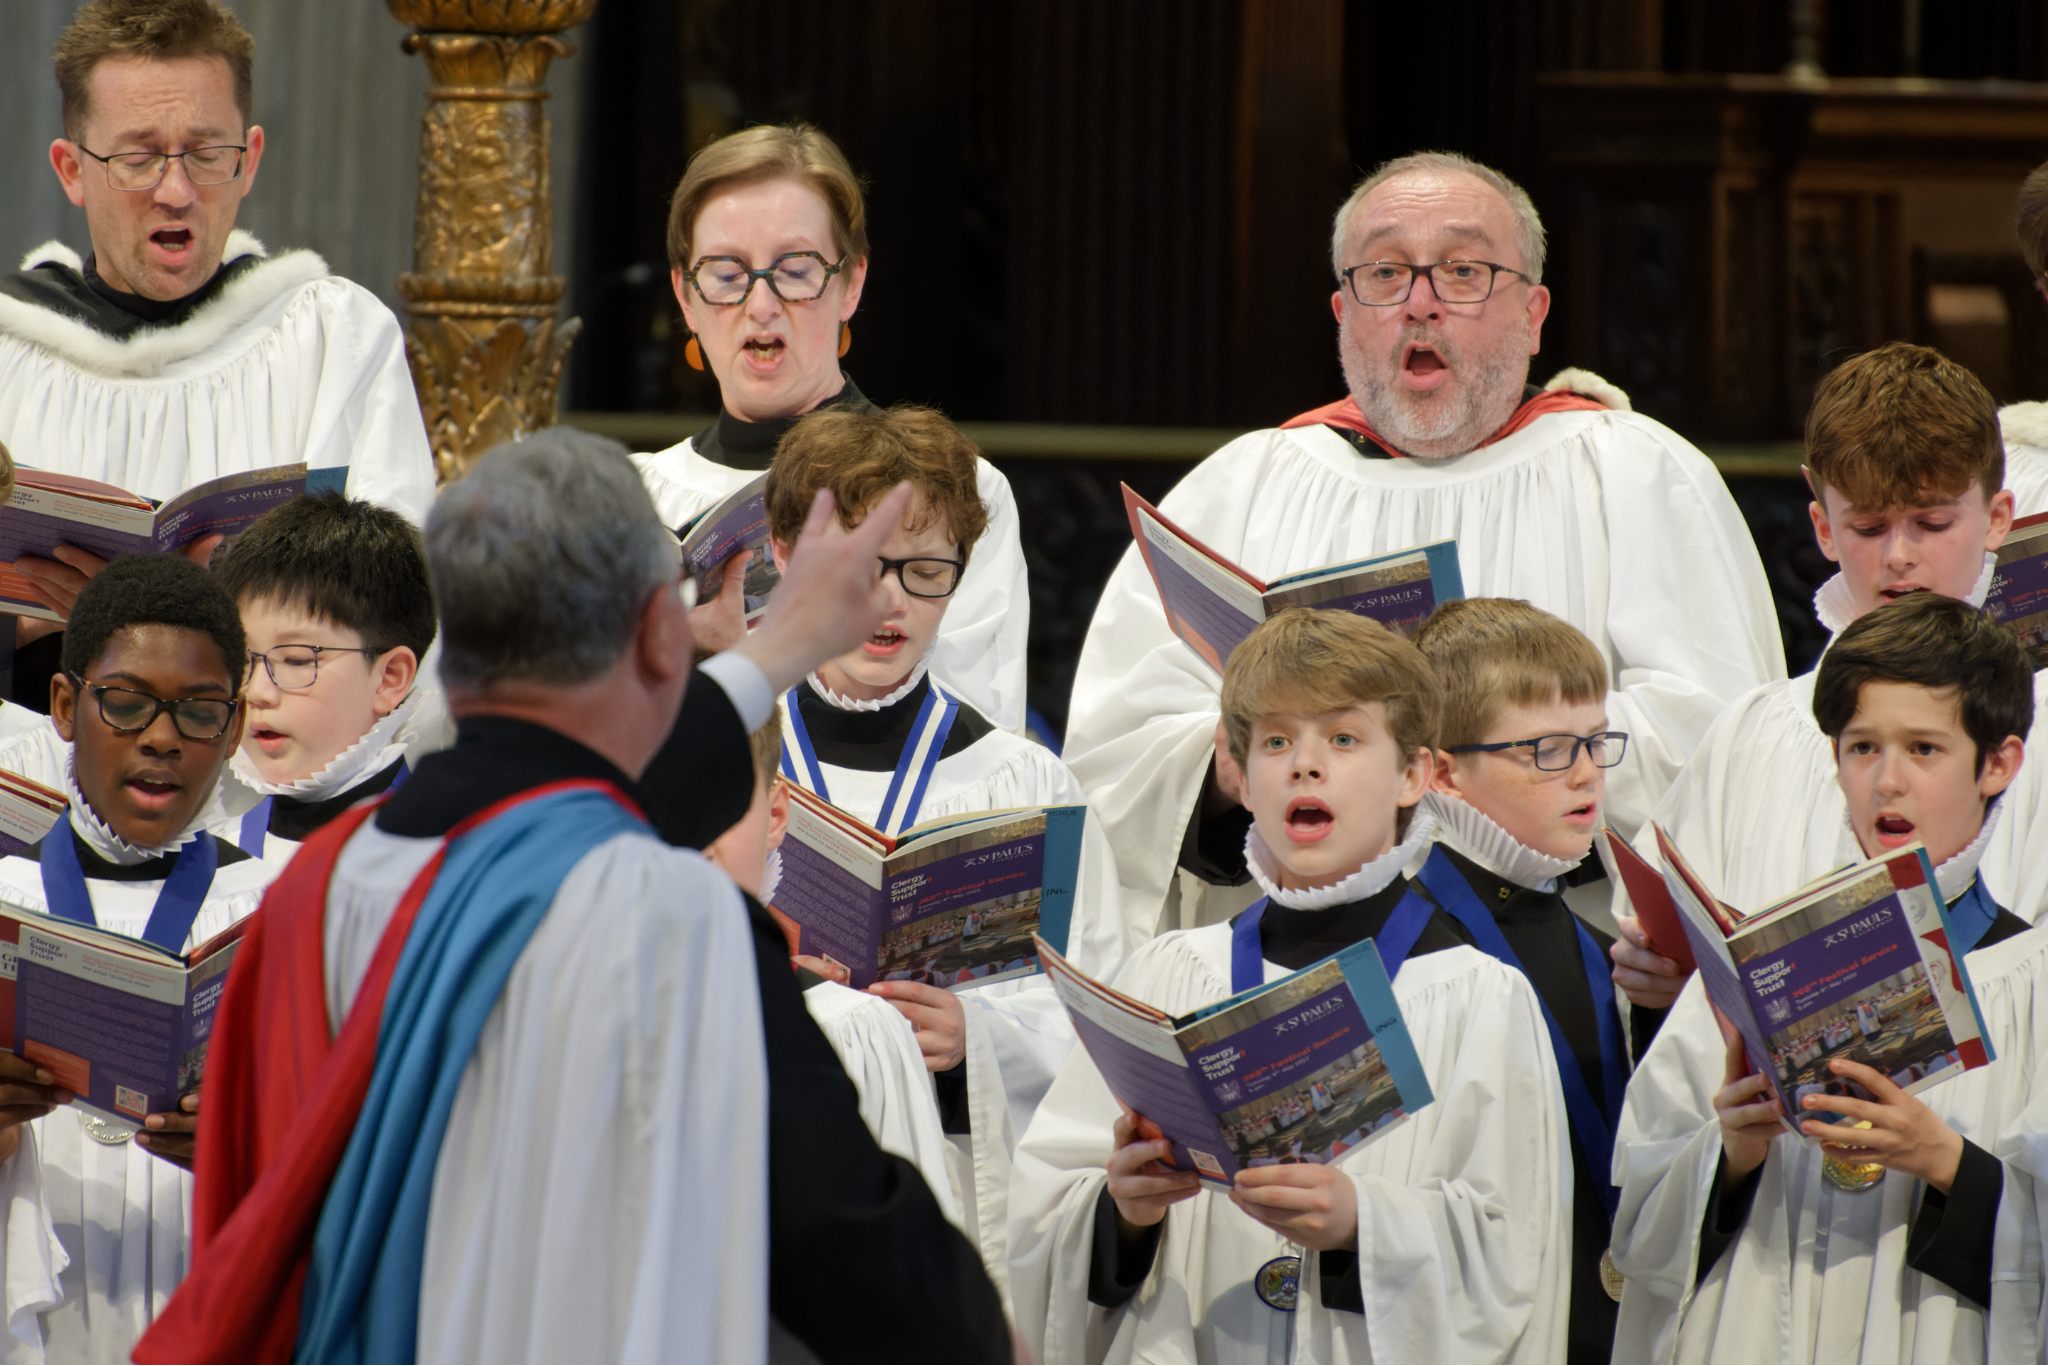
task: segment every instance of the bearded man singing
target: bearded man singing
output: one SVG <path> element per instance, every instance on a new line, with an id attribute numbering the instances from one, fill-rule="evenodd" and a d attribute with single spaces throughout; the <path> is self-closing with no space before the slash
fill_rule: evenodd
<path id="1" fill-rule="evenodd" d="M 1332 304 L 1349 398 L 1226 444 L 1166 497 L 1161 511 L 1212 548 L 1264 579 L 1455 538 L 1467 595 L 1521 598 L 1574 624 L 1597 645 L 1611 669 L 1610 724 L 1632 736 L 1625 760 L 1606 777 L 1609 820 L 1625 833 L 1637 828 L 1722 706 L 1757 685 L 1784 676 L 1783 654 L 1765 576 L 1744 523 L 1712 464 L 1682 438 L 1629 408 L 1627 397 L 1594 375 L 1566 370 L 1540 391 L 1525 384 L 1551 298 L 1541 283 L 1545 234 L 1529 196 L 1508 178 L 1462 156 L 1425 152 L 1388 163 L 1359 185 L 1334 220 Z M 1148 934 L 1163 923 L 1177 862 L 1207 884 L 1243 883 L 1244 813 L 1234 765 L 1216 757 L 1219 676 L 1171 634 L 1155 588 L 1136 549 L 1127 552 L 1101 598 L 1080 660 L 1065 753 L 1116 847 L 1126 916 Z M 1218 919 L 1250 899 L 1222 893 L 1179 908 L 1178 924 Z"/>

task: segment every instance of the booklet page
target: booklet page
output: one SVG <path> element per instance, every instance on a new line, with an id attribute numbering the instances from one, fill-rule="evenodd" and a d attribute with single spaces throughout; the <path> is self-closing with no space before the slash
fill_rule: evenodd
<path id="1" fill-rule="evenodd" d="M 2018 521 L 1997 554 L 1993 581 L 1984 606 L 1986 613 L 2015 632 L 2032 657 L 2037 671 L 2048 665 L 2048 513 Z"/>

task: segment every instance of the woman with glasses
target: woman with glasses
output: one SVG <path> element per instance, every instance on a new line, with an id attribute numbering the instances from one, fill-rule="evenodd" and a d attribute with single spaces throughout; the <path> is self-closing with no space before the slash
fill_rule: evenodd
<path id="1" fill-rule="evenodd" d="M 1049 749 L 994 726 L 932 663 L 967 571 L 983 551 L 991 518 L 976 488 L 976 449 L 950 422 L 928 409 L 899 407 L 883 410 L 821 412 L 798 421 L 779 447 L 767 481 L 767 515 L 775 554 L 786 562 L 818 491 L 830 489 L 845 521 L 854 525 L 901 480 L 916 490 L 910 510 L 881 548 L 874 570 L 891 590 L 893 609 L 861 647 L 824 665 L 785 697 L 783 771 L 787 778 L 889 835 L 940 818 L 1025 807 L 1085 804 L 1079 783 Z M 963 1225 L 998 1285 L 1007 1284 L 1007 1199 L 1011 1148 L 1076 1040 L 1071 1025 L 1043 974 L 973 985 L 1035 955 L 1026 929 L 1011 923 L 1000 932 L 986 923 L 967 943 L 952 925 L 938 925 L 928 943 L 949 942 L 948 951 L 889 973 L 869 989 L 908 1017 L 936 1086 Z M 1074 899 L 1063 953 L 1085 972 L 1107 978 L 1127 953 L 1113 855 L 1092 813 L 1084 821 Z M 847 973 L 808 956 L 802 965 L 844 981 Z"/>
<path id="2" fill-rule="evenodd" d="M 712 143 L 694 157 L 673 196 L 668 231 L 672 284 L 690 335 L 685 358 L 717 379 L 723 406 L 718 419 L 687 442 L 635 459 L 664 522 L 677 529 L 769 465 L 777 443 L 799 416 L 823 408 L 868 411 L 872 406 L 839 365 L 852 346 L 851 322 L 866 284 L 868 248 L 862 187 L 839 148 L 822 131 L 799 125 L 754 127 Z M 985 460 L 976 460 L 977 483 L 991 520 L 974 568 L 955 592 L 933 666 L 956 691 L 1003 730 L 1022 731 L 1025 714 L 1025 657 L 1029 604 L 1015 503 L 1006 478 Z"/>

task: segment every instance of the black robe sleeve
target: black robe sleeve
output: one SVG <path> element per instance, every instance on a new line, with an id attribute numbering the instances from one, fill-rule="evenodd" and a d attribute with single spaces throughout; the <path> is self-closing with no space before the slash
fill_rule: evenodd
<path id="1" fill-rule="evenodd" d="M 878 1147 L 859 1115 L 857 1091 L 804 1005 L 782 931 L 751 897 L 746 899 L 754 936 L 769 1076 L 770 1315 L 822 1361 L 1010 1362 L 1012 1342 L 1001 1302 L 974 1246 L 948 1221 L 916 1168 Z"/>
<path id="2" fill-rule="evenodd" d="M 1930 1187 L 1924 1191 L 1921 1206 L 1909 1230 L 1907 1265 L 1939 1280 L 1961 1295 L 1988 1309 L 1990 1305 L 1994 1232 L 2003 1190 L 2003 1163 L 1982 1148 L 1966 1139 L 1957 1172 L 1946 1195 Z"/>
<path id="3" fill-rule="evenodd" d="M 662 838 L 673 846 L 704 849 L 744 816 L 753 799 L 754 765 L 749 734 L 722 686 L 699 671 L 691 677 L 674 729 L 637 784 L 648 805 L 648 818 Z"/>

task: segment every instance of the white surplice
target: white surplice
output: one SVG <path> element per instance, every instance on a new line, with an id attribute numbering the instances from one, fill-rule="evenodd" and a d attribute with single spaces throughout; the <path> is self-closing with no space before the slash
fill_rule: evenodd
<path id="1" fill-rule="evenodd" d="M 123 340 L 19 299 L 0 295 L 0 440 L 21 465 L 96 479 L 160 501 L 222 475 L 299 462 L 318 468 L 346 467 L 348 496 L 379 504 L 423 525 L 434 490 L 433 464 L 398 321 L 369 290 L 330 273 L 319 255 L 303 250 L 286 252 L 246 268 L 181 324 L 144 328 Z M 260 241 L 238 229 L 229 238 L 223 262 L 267 254 Z M 77 254 L 52 242 L 29 254 L 21 269 L 49 260 L 80 268 Z"/>
<path id="2" fill-rule="evenodd" d="M 954 693 L 1003 730 L 1021 734 L 1026 721 L 1026 665 L 1030 604 L 1016 501 L 1006 477 L 986 459 L 977 459 L 978 490 L 989 519 L 951 600 L 930 663 Z M 665 526 L 678 528 L 760 473 L 724 466 L 697 453 L 690 439 L 666 450 L 632 455 Z"/>
<path id="3" fill-rule="evenodd" d="M 1011 1277 L 1017 1325 L 1036 1358 L 1043 1361 L 1392 1362 L 1558 1361 L 1565 1354 L 1571 1269 L 1572 1166 L 1561 1091 L 1538 1000 L 1525 977 L 1473 948 L 1461 947 L 1410 957 L 1394 980 L 1394 993 L 1435 1096 L 1434 1103 L 1334 1164 L 1352 1177 L 1358 1199 L 1358 1273 L 1366 1308 L 1363 1316 L 1322 1306 L 1318 1255 L 1304 1254 L 1296 1312 L 1269 1309 L 1254 1293 L 1254 1276 L 1265 1262 L 1304 1251 L 1206 1189 L 1169 1210 L 1149 1277 L 1126 1305 L 1112 1312 L 1087 1301 L 1097 1207 L 1120 1109 L 1085 1050 L 1075 1050 L 1017 1148 L 1011 1203 Z M 1176 1016 L 1230 996 L 1231 931 L 1222 924 L 1161 935 L 1135 953 L 1114 985 Z M 1265 981 L 1290 972 L 1267 962 Z"/>
<path id="4" fill-rule="evenodd" d="M 962 1222 L 949 1168 L 949 1150 L 930 1077 L 909 1019 L 884 999 L 825 980 L 803 991 L 805 1007 L 831 1045 L 856 1088 L 861 1117 L 881 1148 L 916 1165 L 947 1218 L 958 1225 Z"/>
<path id="5" fill-rule="evenodd" d="M 2048 402 L 2025 402 L 2004 406 L 1998 414 L 2006 455 L 2005 487 L 2014 493 L 2017 518 L 2048 511 Z"/>
<path id="6" fill-rule="evenodd" d="M 1161 510 L 1189 533 L 1262 579 L 1455 538 L 1466 595 L 1522 598 L 1580 628 L 1610 668 L 1609 723 L 1631 736 L 1626 759 L 1607 775 L 1606 810 L 1617 827 L 1633 833 L 1726 702 L 1785 672 L 1770 590 L 1746 528 L 1715 468 L 1687 442 L 1650 419 L 1625 411 L 1572 411 L 1542 416 L 1506 440 L 1445 460 L 1367 458 L 1327 426 L 1253 432 L 1218 450 L 1167 495 Z M 1147 929 L 1159 924 L 1187 823 L 1210 767 L 1221 679 L 1170 631 L 1154 585 L 1135 547 L 1127 550 L 1101 598 L 1079 662 L 1065 752 L 1116 847 L 1128 917 Z"/>
<path id="7" fill-rule="evenodd" d="M 752 935 L 739 891 L 697 854 L 635 832 L 602 843 L 572 868 L 514 967 L 461 1078 L 435 1171 L 424 1251 L 417 1360 L 427 1361 L 762 1360 L 767 1352 L 767 1070 Z M 338 1028 L 403 892 L 443 841 L 390 835 L 366 821 L 343 850 L 328 891 L 324 939 L 330 1023 Z"/>
<path id="8" fill-rule="evenodd" d="M 5 1222 L 7 1361 L 122 1362 L 181 1281 L 189 1265 L 192 1177 L 131 1141 L 108 1145 L 89 1136 L 78 1109 L 66 1106 L 25 1126 L 18 1153 L 0 1168 L 0 1222 Z M 183 947 L 188 951 L 256 910 L 277 866 L 246 858 L 220 868 Z M 86 879 L 99 927 L 140 938 L 164 882 Z M 0 860 L 0 902 L 46 915 L 48 908 L 39 863 L 14 855 Z M 75 825 L 94 852 L 123 864 L 138 863 L 154 853 L 117 844 L 105 828 L 86 818 Z M 73 824 L 60 821 L 48 838 L 69 838 Z"/>
<path id="9" fill-rule="evenodd" d="M 1865 1362 L 2043 1360 L 2041 1218 L 2043 1115 L 2024 1116 L 2048 1053 L 2048 934 L 2038 928 L 1969 954 L 1966 961 L 1996 1060 L 1917 1094 L 1952 1129 L 2006 1164 L 1995 1233 L 1991 1312 L 1905 1263 L 1909 1233 L 1925 1187 L 1915 1179 L 1889 1172 L 1874 1189 L 1848 1193 L 1824 1181 L 1821 1150 L 1785 1133 L 1773 1140 L 1747 1221 L 1727 1251 L 1694 1285 L 1702 1222 L 1723 1147 L 1712 1100 L 1725 1075 L 1725 1045 L 1699 982 L 1689 981 L 1631 1082 L 1615 1150 L 1614 1180 L 1623 1189 L 1610 1250 L 1626 1280 L 1614 1361 Z"/>
<path id="10" fill-rule="evenodd" d="M 1007 1233 L 1011 1155 L 1018 1139 L 1076 1042 L 1076 1034 L 1047 977 L 1036 975 L 956 990 L 965 1016 L 970 1134 L 950 1141 L 948 1163 L 962 1228 L 975 1242 L 996 1285 L 1007 1296 Z M 960 752 L 941 760 L 933 771 L 917 821 L 1021 807 L 1086 802 L 1079 785 L 1064 763 L 1044 746 L 995 729 Z M 1092 811 L 1085 820 L 1066 956 L 1084 971 L 1103 977 L 1114 972 L 1134 945 L 1118 915 L 1115 857 Z M 831 802 L 869 822 L 876 818 L 892 777 L 891 770 L 855 770 L 822 763 Z"/>

